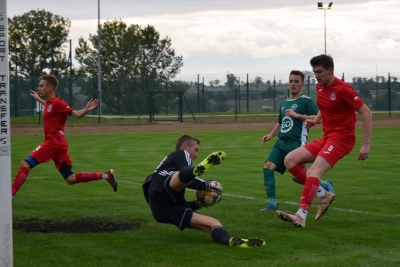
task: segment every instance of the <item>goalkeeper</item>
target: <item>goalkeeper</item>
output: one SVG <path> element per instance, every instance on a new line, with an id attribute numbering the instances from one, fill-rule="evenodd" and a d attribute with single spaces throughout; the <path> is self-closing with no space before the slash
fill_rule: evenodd
<path id="1" fill-rule="evenodd" d="M 182 135 L 178 140 L 176 146 L 176 150 L 172 152 L 161 161 L 154 172 L 147 177 L 143 185 L 144 196 L 149 205 L 155 220 L 161 223 L 167 223 L 175 225 L 181 230 L 188 228 L 201 230 L 209 233 L 215 242 L 226 245 L 244 247 L 254 247 L 266 245 L 264 241 L 258 238 L 248 239 L 243 239 L 235 237 L 231 237 L 225 230 L 220 222 L 214 218 L 194 212 L 205 205 L 197 200 L 191 202 L 185 201 L 185 189 L 190 188 L 196 190 L 203 190 L 207 189 L 222 192 L 221 184 L 215 181 L 197 178 L 200 176 L 214 165 L 220 164 L 226 155 L 223 151 L 215 152 L 209 155 L 208 157 L 195 167 L 191 165 L 198 155 L 200 140 L 189 135 Z"/>

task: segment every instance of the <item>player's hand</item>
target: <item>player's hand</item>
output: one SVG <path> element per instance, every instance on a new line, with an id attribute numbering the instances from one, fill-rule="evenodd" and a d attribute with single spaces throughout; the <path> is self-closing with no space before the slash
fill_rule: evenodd
<path id="1" fill-rule="evenodd" d="M 285 116 L 289 116 L 294 118 L 298 118 L 299 115 L 295 111 L 291 109 L 287 109 L 286 111 L 285 109 Z"/>
<path id="2" fill-rule="evenodd" d="M 272 138 L 271 134 L 269 134 L 262 137 L 262 146 L 264 146 L 266 142 L 270 140 Z"/>
<path id="3" fill-rule="evenodd" d="M 214 180 L 211 180 L 206 178 L 206 179 L 203 180 L 205 181 L 207 185 L 206 188 L 207 190 L 211 190 L 221 193 L 223 193 L 223 189 L 221 184 L 218 182 Z"/>
<path id="4" fill-rule="evenodd" d="M 86 108 L 86 109 L 88 112 L 93 110 L 97 107 L 98 103 L 98 100 L 96 99 L 92 99 L 87 103 Z"/>
<path id="5" fill-rule="evenodd" d="M 370 145 L 368 144 L 363 144 L 360 150 L 358 160 L 362 160 L 363 161 L 367 159 L 368 157 L 368 156 L 370 149 Z"/>
<path id="6" fill-rule="evenodd" d="M 30 94 L 35 100 L 39 100 L 40 98 L 40 97 L 36 91 L 31 90 L 30 93 Z"/>
<path id="7" fill-rule="evenodd" d="M 306 128 L 309 129 L 313 127 L 317 124 L 314 120 L 310 119 L 307 119 L 305 120 L 306 124 Z"/>

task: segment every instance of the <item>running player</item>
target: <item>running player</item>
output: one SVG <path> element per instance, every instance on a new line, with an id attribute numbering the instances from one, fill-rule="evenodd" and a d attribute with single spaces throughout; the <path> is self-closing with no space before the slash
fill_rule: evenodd
<path id="1" fill-rule="evenodd" d="M 214 218 L 194 212 L 203 206 L 197 201 L 189 202 L 185 200 L 185 191 L 187 187 L 196 190 L 203 190 L 207 189 L 222 192 L 222 187 L 218 182 L 211 180 L 205 180 L 198 178 L 213 166 L 221 163 L 225 158 L 226 154 L 222 151 L 212 153 L 208 157 L 195 167 L 191 165 L 198 155 L 200 140 L 189 135 L 182 135 L 178 140 L 176 146 L 176 150 L 172 152 L 161 161 L 154 172 L 147 177 L 143 185 L 144 196 L 149 205 L 155 220 L 161 223 L 166 223 L 175 225 L 181 230 L 188 228 L 200 230 L 210 233 L 214 241 L 218 243 L 232 246 L 245 247 L 254 247 L 266 245 L 264 241 L 258 238 L 248 239 L 243 239 L 236 237 L 231 237 L 226 231 L 218 220 Z"/>
<path id="2" fill-rule="evenodd" d="M 68 115 L 78 118 L 84 117 L 89 112 L 97 108 L 98 100 L 90 100 L 84 109 L 80 110 L 75 110 L 67 105 L 60 97 L 55 94 L 58 83 L 57 77 L 50 75 L 43 75 L 39 84 L 38 93 L 32 90 L 30 95 L 37 101 L 44 105 L 43 115 L 44 135 L 45 140 L 36 149 L 32 151 L 28 157 L 21 161 L 19 170 L 12 184 L 12 199 L 14 197 L 27 178 L 31 169 L 41 163 L 53 160 L 57 169 L 69 185 L 84 182 L 89 182 L 94 180 L 105 179 L 113 188 L 115 193 L 117 190 L 117 182 L 115 178 L 114 170 L 111 169 L 104 172 L 83 172 L 75 174 L 73 170 L 72 163 L 68 150 L 68 144 L 64 134 L 64 126 Z"/>
<path id="3" fill-rule="evenodd" d="M 289 82 L 288 86 L 290 91 L 290 97 L 280 104 L 278 122 L 268 135 L 262 136 L 262 146 L 273 137 L 278 135 L 278 140 L 272 148 L 267 158 L 263 169 L 264 177 L 264 184 L 268 199 L 269 205 L 261 209 L 267 211 L 279 209 L 276 197 L 276 187 L 274 171 L 284 174 L 286 170 L 284 163 L 284 159 L 289 152 L 305 144 L 307 140 L 308 131 L 305 126 L 305 120 L 314 118 L 319 111 L 313 99 L 302 94 L 302 90 L 304 86 L 304 73 L 298 70 L 291 70 L 289 77 Z M 334 192 L 332 182 L 320 180 L 320 184 L 326 191 Z M 291 178 L 296 182 L 303 184 L 295 178 Z"/>
<path id="4" fill-rule="evenodd" d="M 285 165 L 292 175 L 305 183 L 301 196 L 299 208 L 296 214 L 288 212 L 277 211 L 278 217 L 285 221 L 292 223 L 295 227 L 305 227 L 306 218 L 312 201 L 315 196 L 319 197 L 318 209 L 315 220 L 319 220 L 325 213 L 335 198 L 335 193 L 328 192 L 319 186 L 322 175 L 332 168 L 339 160 L 351 152 L 355 144 L 355 127 L 356 119 L 355 110 L 361 115 L 363 123 L 364 133 L 362 144 L 359 152 L 358 159 L 363 160 L 367 159 L 370 149 L 370 142 L 372 130 L 372 113 L 352 87 L 334 76 L 334 65 L 332 57 L 324 54 L 314 57 L 310 61 L 315 77 L 318 82 L 316 86 L 317 94 L 317 103 L 320 111 L 314 119 L 310 120 L 306 120 L 307 128 L 313 127 L 322 121 L 323 137 L 291 152 L 285 157 Z M 304 163 L 313 163 L 307 171 L 302 164 Z"/>

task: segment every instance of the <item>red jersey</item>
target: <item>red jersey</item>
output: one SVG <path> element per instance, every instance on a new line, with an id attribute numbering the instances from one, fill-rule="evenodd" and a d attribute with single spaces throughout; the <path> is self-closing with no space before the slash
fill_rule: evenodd
<path id="1" fill-rule="evenodd" d="M 336 136 L 340 136 L 344 137 L 350 135 L 354 140 L 355 136 L 355 130 L 356 116 L 355 111 L 359 109 L 364 103 L 362 100 L 351 86 L 336 77 L 331 86 L 325 87 L 319 84 L 316 85 L 317 93 L 317 104 L 321 113 L 322 123 L 322 128 L 325 136 L 332 134 Z"/>
<path id="2" fill-rule="evenodd" d="M 69 107 L 67 103 L 62 100 L 58 95 L 56 97 L 46 101 L 45 106 L 43 112 L 43 119 L 45 138 L 45 143 L 52 146 L 67 147 L 68 144 L 64 135 L 64 127 L 67 117 L 71 112 L 74 108 Z"/>

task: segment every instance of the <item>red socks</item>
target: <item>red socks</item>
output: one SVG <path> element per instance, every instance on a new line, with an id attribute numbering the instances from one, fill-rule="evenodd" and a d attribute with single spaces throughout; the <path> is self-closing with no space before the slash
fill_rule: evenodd
<path id="1" fill-rule="evenodd" d="M 15 177 L 13 182 L 12 185 L 12 196 L 15 196 L 18 191 L 23 184 L 26 180 L 29 174 L 30 170 L 29 168 L 24 167 L 20 167 L 19 171 Z"/>
<path id="2" fill-rule="evenodd" d="M 308 210 L 318 190 L 319 186 L 320 183 L 318 178 L 316 177 L 307 177 L 305 185 L 303 189 L 300 201 L 300 208 L 303 209 Z"/>
<path id="3" fill-rule="evenodd" d="M 76 181 L 77 183 L 84 182 L 89 182 L 94 180 L 98 180 L 103 178 L 103 172 L 80 172 L 75 175 Z"/>
<path id="4" fill-rule="evenodd" d="M 306 182 L 306 174 L 307 170 L 303 165 L 299 164 L 297 165 L 296 165 L 289 170 L 290 173 L 295 177 L 298 182 L 304 185 Z"/>

